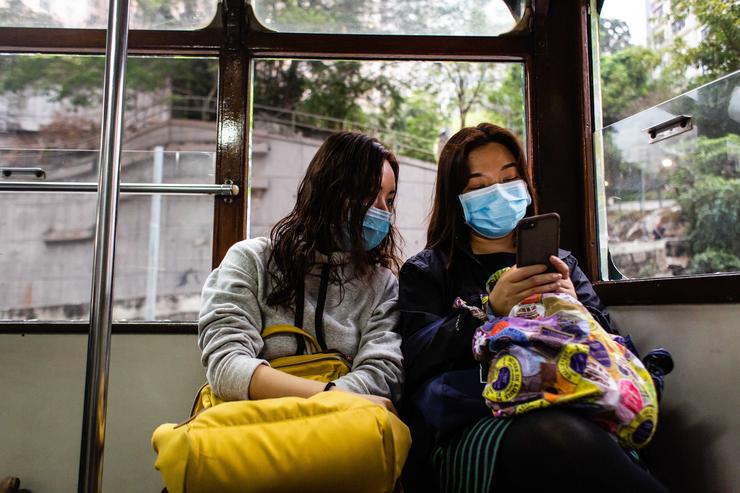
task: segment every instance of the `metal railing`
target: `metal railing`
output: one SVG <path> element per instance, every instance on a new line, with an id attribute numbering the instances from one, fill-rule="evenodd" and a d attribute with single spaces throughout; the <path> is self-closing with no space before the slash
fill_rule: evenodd
<path id="1" fill-rule="evenodd" d="M 306 133 L 310 136 L 314 135 L 324 137 L 329 133 L 344 130 L 352 130 L 362 132 L 377 138 L 386 144 L 398 155 L 403 155 L 411 152 L 431 161 L 436 161 L 434 150 L 435 140 L 423 138 L 409 133 L 350 120 L 309 113 L 283 108 L 254 104 L 253 109 L 253 120 L 257 122 L 270 123 L 284 126 L 293 133 Z"/>
<path id="2" fill-rule="evenodd" d="M 410 154 L 434 161 L 435 157 L 434 148 L 436 139 L 428 139 L 405 132 L 366 123 L 284 108 L 255 104 L 253 108 L 253 118 L 255 122 L 279 125 L 293 133 L 323 138 L 331 132 L 346 130 L 359 131 L 378 138 L 391 148 L 398 155 Z M 147 106 L 129 108 L 124 117 L 124 127 L 130 130 L 139 130 L 174 120 L 216 121 L 217 111 L 217 102 L 215 98 L 209 97 L 174 94 L 169 94 L 154 98 Z M 10 115 L 28 117 L 27 112 L 20 115 Z"/>
<path id="3" fill-rule="evenodd" d="M 222 196 L 235 196 L 239 194 L 239 187 L 233 183 L 219 184 L 143 183 L 120 183 L 120 193 L 137 194 L 173 194 L 177 195 L 206 194 Z M 98 183 L 74 182 L 10 181 L 8 182 L 0 182 L 0 192 L 98 192 Z"/>

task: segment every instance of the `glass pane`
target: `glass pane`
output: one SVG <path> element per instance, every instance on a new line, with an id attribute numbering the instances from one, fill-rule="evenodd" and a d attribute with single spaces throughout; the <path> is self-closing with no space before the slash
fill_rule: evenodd
<path id="1" fill-rule="evenodd" d="M 3 274 L 0 283 L 0 319 L 19 320 L 45 319 L 50 320 L 79 320 L 88 318 L 92 272 L 93 239 L 94 231 L 96 198 L 94 194 L 28 194 L 0 192 L 0 239 L 0 270 Z"/>
<path id="2" fill-rule="evenodd" d="M 208 196 L 154 196 L 128 196 L 123 199 L 120 211 L 116 251 L 114 292 L 115 300 L 113 316 L 117 320 L 167 320 L 190 321 L 197 320 L 200 303 L 200 293 L 206 277 L 211 272 L 214 197 Z"/>
<path id="3" fill-rule="evenodd" d="M 740 39 L 740 12 L 736 2 L 724 1 L 709 2 L 701 0 L 606 0 L 600 13 L 598 41 L 604 126 L 606 126 L 740 69 L 740 50 L 734 40 Z"/>
<path id="4" fill-rule="evenodd" d="M 603 278 L 618 278 L 621 273 L 630 277 L 650 277 L 740 270 L 737 260 L 737 243 L 719 233 L 719 229 L 737 236 L 733 220 L 721 226 L 717 221 L 730 219 L 738 211 L 724 207 L 724 201 L 732 199 L 737 176 L 730 171 L 736 160 L 737 114 L 734 90 L 740 52 L 733 40 L 740 37 L 739 11 L 732 2 L 719 2 L 655 0 L 606 0 L 598 18 L 598 71 L 594 86 L 597 114 L 602 112 L 604 131 L 597 130 L 594 141 L 596 146 L 598 214 L 601 226 L 600 247 Z M 683 114 L 692 116 L 693 130 L 649 144 L 646 129 Z M 710 189 L 718 194 L 714 199 L 702 194 Z M 713 203 L 715 214 L 699 203 Z M 611 269 L 608 264 L 609 252 L 615 264 Z M 707 163 L 716 159 L 719 169 Z"/>
<path id="5" fill-rule="evenodd" d="M 740 271 L 740 71 L 606 127 L 603 132 L 604 154 L 606 223 L 600 226 L 608 230 L 608 247 L 617 268 L 628 277 L 654 277 L 721 272 Z M 665 130 L 657 129 L 654 133 L 656 139 L 651 143 L 650 128 L 672 120 L 677 122 Z"/>
<path id="6" fill-rule="evenodd" d="M 91 280 L 96 197 L 94 193 L 28 193 L 0 192 L 0 270 L 3 274 L 0 284 L 0 319 L 82 320 L 88 317 Z M 199 293 L 206 274 L 210 272 L 214 197 L 210 196 L 133 195 L 123 194 L 120 200 L 116 253 L 114 296 L 114 318 L 133 320 L 149 319 L 194 320 L 197 314 Z M 162 157 L 163 168 L 161 181 L 152 179 L 152 166 L 156 153 L 124 152 L 122 161 L 129 165 L 122 170 L 122 182 L 213 183 L 215 154 L 202 152 L 165 152 Z M 77 163 L 96 161 L 98 153 L 73 151 Z M 88 170 L 72 177 L 71 181 L 96 181 L 89 165 L 79 167 Z"/>
<path id="7" fill-rule="evenodd" d="M 16 180 L 97 183 L 103 58 L 76 56 L 2 55 L 0 65 L 0 183 Z M 88 318 L 96 199 L 95 193 L 23 193 L 0 192 L 0 296 L 0 319 L 80 320 Z M 215 177 L 217 61 L 212 58 L 129 58 L 121 182 L 213 184 Z M 202 284 L 202 273 L 210 270 L 214 196 L 138 196 L 123 194 L 120 201 L 116 268 L 114 318 L 194 320 L 198 311 L 193 302 Z M 161 176 L 154 175 L 161 162 Z"/>
<path id="8" fill-rule="evenodd" d="M 342 61 L 260 60 L 254 63 L 253 137 L 251 163 L 250 237 L 266 236 L 274 224 L 292 209 L 298 186 L 312 157 L 325 138 L 332 132 L 345 129 L 358 130 L 379 138 L 396 154 L 400 162 L 399 189 L 396 204 L 396 223 L 405 241 L 403 259 L 423 249 L 435 178 L 437 154 L 446 140 L 460 128 L 487 121 L 511 128 L 525 143 L 524 132 L 523 66 L 519 64 Z M 461 83 L 467 90 L 458 93 Z"/>
<path id="9" fill-rule="evenodd" d="M 107 29 L 108 11 L 108 0 L 92 0 L 81 2 L 71 2 L 64 0 L 0 0 L 0 27 L 96 28 Z M 189 30 L 202 28 L 208 25 L 215 16 L 217 5 L 217 0 L 178 0 L 172 1 L 141 0 L 130 2 L 130 29 L 173 30 Z"/>
<path id="10" fill-rule="evenodd" d="M 255 14 L 264 26 L 279 31 L 313 33 L 439 35 L 494 36 L 511 31 L 523 18 L 528 0 L 452 0 L 443 2 L 426 0 L 405 0 L 390 2 L 383 0 L 252 0 Z M 526 30 L 526 21 L 521 27 Z"/>
<path id="11" fill-rule="evenodd" d="M 99 147 L 104 59 L 98 56 L 0 55 L 0 148 L 25 150 L 50 149 L 95 149 Z M 127 102 L 124 117 L 124 149 L 152 150 L 158 144 L 181 150 L 200 150 L 211 151 L 215 148 L 218 63 L 216 59 L 200 58 L 130 57 L 127 63 Z M 21 153 L 17 157 L 19 163 L 28 164 L 27 157 Z M 67 152 L 64 158 L 73 159 L 75 154 Z"/>

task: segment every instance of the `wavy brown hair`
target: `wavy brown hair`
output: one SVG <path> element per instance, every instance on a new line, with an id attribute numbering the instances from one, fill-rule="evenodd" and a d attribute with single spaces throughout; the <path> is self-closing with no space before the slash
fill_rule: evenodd
<path id="1" fill-rule="evenodd" d="M 464 213 L 458 197 L 467 185 L 471 173 L 468 159 L 471 152 L 489 143 L 498 143 L 506 147 L 514 157 L 517 170 L 526 183 L 533 203 L 527 208 L 527 216 L 535 214 L 538 208 L 536 193 L 528 170 L 526 158 L 523 148 L 517 137 L 508 129 L 489 123 L 482 123 L 474 127 L 465 127 L 452 136 L 443 148 L 439 158 L 432 212 L 428 229 L 426 249 L 441 249 L 448 257 L 448 267 L 452 264 L 455 254 L 456 242 L 467 240 L 468 229 L 464 221 Z"/>
<path id="2" fill-rule="evenodd" d="M 357 132 L 340 132 L 331 135 L 316 152 L 298 189 L 296 203 L 292 211 L 271 229 L 272 252 L 268 261 L 268 268 L 273 280 L 273 289 L 266 299 L 270 306 L 295 304 L 296 289 L 314 264 L 316 252 L 327 253 L 347 249 L 345 231 L 349 233 L 351 261 L 356 276 L 361 277 L 379 265 L 394 269 L 398 269 L 397 242 L 397 231 L 392 223 L 389 235 L 376 247 L 368 252 L 364 248 L 362 234 L 364 217 L 380 192 L 384 162 L 389 162 L 398 184 L 399 167 L 396 157 L 376 139 Z M 343 281 L 336 269 L 332 269 L 331 281 L 341 286 Z"/>

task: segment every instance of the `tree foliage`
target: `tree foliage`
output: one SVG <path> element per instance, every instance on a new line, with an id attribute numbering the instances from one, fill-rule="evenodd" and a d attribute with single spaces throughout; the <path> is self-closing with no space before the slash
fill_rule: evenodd
<path id="1" fill-rule="evenodd" d="M 622 50 L 630 46 L 631 35 L 628 24 L 624 21 L 617 19 L 599 18 L 599 48 L 602 55 L 613 54 Z"/>
<path id="2" fill-rule="evenodd" d="M 66 101 L 75 106 L 92 106 L 101 104 L 102 90 L 104 75 L 104 58 L 97 56 L 71 56 L 34 55 L 30 56 L 0 56 L 0 92 L 23 93 L 28 91 L 46 95 L 53 101 Z M 139 92 L 153 92 L 169 86 L 175 94 L 194 96 L 213 96 L 217 87 L 217 65 L 213 60 L 203 59 L 168 58 L 130 58 L 127 63 L 126 89 L 129 95 Z"/>
<path id="3" fill-rule="evenodd" d="M 636 46 L 629 47 L 601 58 L 601 72 L 604 127 L 633 114 L 650 105 L 648 101 L 660 97 L 659 91 L 660 85 L 654 78 L 653 74 L 660 62 L 660 56 L 651 49 Z"/>
<path id="4" fill-rule="evenodd" d="M 679 169 L 672 175 L 671 181 L 676 191 L 677 199 L 681 207 L 682 215 L 688 226 L 688 243 L 693 256 L 690 268 L 693 273 L 726 271 L 733 262 L 732 257 L 740 251 L 740 171 L 740 136 L 732 134 L 719 138 L 698 137 L 695 148 L 684 153 Z"/>
<path id="5" fill-rule="evenodd" d="M 362 33 L 378 33 L 443 34 L 472 32 L 478 34 L 484 34 L 489 26 L 482 8 L 464 0 L 451 0 L 431 3 L 427 0 L 406 0 L 401 2 L 342 0 L 284 0 L 279 2 L 260 2 L 256 4 L 256 12 L 260 21 L 273 28 L 283 31 L 313 32 Z"/>
<path id="6" fill-rule="evenodd" d="M 701 69 L 701 74 L 696 80 L 690 81 L 693 85 L 700 85 L 740 69 L 740 2 L 725 0 L 672 0 L 670 17 L 675 21 L 684 20 L 692 12 L 702 27 L 703 38 L 697 47 L 688 47 L 681 39 L 677 39 L 672 51 L 676 66 L 674 72 L 680 74 L 690 67 Z"/>
<path id="7" fill-rule="evenodd" d="M 204 14 L 209 14 L 215 10 L 215 0 L 131 0 L 130 5 L 130 24 L 132 28 L 163 29 L 187 29 L 200 27 L 212 19 L 204 19 Z M 6 0 L 0 7 L 0 25 L 16 27 L 75 27 L 79 28 L 102 27 L 107 26 L 108 16 L 107 9 L 93 8 L 93 1 L 85 19 L 74 19 L 74 25 L 69 25 L 70 21 L 64 13 L 59 17 L 43 11 L 50 10 L 47 2 L 36 2 L 36 9 L 28 6 L 29 2 L 21 0 Z M 99 5 L 107 7 L 107 1 Z"/>
<path id="8" fill-rule="evenodd" d="M 510 64 L 505 70 L 500 85 L 489 88 L 486 94 L 486 99 L 484 103 L 490 112 L 490 118 L 492 122 L 512 130 L 520 139 L 524 140 L 526 133 L 525 107 L 524 96 L 524 75 L 523 66 L 519 64 Z"/>

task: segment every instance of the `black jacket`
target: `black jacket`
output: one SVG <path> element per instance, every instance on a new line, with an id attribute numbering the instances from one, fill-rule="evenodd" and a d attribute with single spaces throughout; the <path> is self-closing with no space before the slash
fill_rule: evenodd
<path id="1" fill-rule="evenodd" d="M 485 283 L 492 272 L 488 272 L 465 244 L 458 244 L 459 252 L 451 269 L 447 269 L 447 256 L 439 250 L 424 250 L 408 260 L 401 269 L 399 283 L 399 308 L 401 316 L 400 328 L 405 344 L 406 395 L 412 394 L 421 383 L 443 372 L 476 366 L 471 349 L 472 333 L 481 323 L 466 311 L 452 309 L 453 300 L 458 296 L 470 304 L 481 305 L 480 296 L 485 293 Z M 578 266 L 577 261 L 568 251 L 560 250 L 559 257 L 567 264 L 579 300 L 608 332 L 616 333 L 607 311 L 594 291 L 590 282 Z M 441 324 L 433 338 L 417 341 L 424 347 L 409 347 L 412 335 L 421 329 L 435 322 Z M 513 264 L 514 258 L 512 254 L 509 266 Z"/>
<path id="2" fill-rule="evenodd" d="M 436 443 L 444 438 L 442 431 L 429 424 L 415 403 L 417 395 L 423 395 L 422 385 L 447 372 L 477 368 L 478 364 L 473 358 L 471 346 L 473 332 L 481 323 L 465 310 L 457 310 L 452 307 L 454 299 L 459 296 L 469 304 L 481 307 L 480 295 L 485 293 L 485 283 L 491 274 L 490 270 L 512 265 L 515 261 L 514 256 L 504 254 L 498 258 L 503 265 L 485 266 L 474 256 L 466 244 L 460 244 L 454 264 L 449 270 L 447 256 L 439 250 L 424 250 L 407 261 L 400 272 L 399 289 L 400 330 L 403 337 L 404 364 L 406 373 L 406 383 L 400 410 L 401 416 L 410 427 L 413 441 L 411 450 L 404 469 L 404 487 L 408 493 L 422 492 L 429 493 L 437 491 L 436 474 L 430 467 L 430 455 Z M 607 331 L 616 332 L 605 309 L 585 275 L 578 267 L 576 259 L 568 251 L 560 250 L 559 257 L 568 265 L 577 296 Z M 471 419 L 479 419 L 489 413 L 481 397 L 479 406 L 470 410 Z M 480 396 L 481 385 L 475 394 Z"/>

